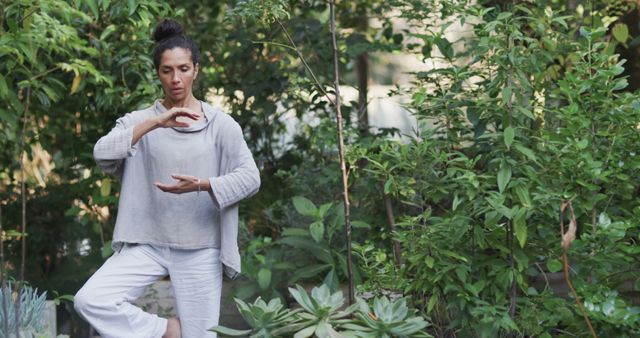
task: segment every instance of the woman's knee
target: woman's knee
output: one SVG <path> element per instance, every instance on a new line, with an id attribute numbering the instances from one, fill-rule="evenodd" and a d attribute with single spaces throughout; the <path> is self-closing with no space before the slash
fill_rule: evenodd
<path id="1" fill-rule="evenodd" d="M 79 314 L 83 314 L 86 313 L 91 304 L 90 300 L 91 298 L 88 294 L 84 287 L 83 287 L 75 294 L 74 299 L 74 307 L 75 311 Z"/>
<path id="2" fill-rule="evenodd" d="M 76 312 L 84 316 L 97 310 L 105 307 L 106 304 L 100 301 L 99 293 L 94 290 L 86 283 L 74 296 L 74 308 Z"/>

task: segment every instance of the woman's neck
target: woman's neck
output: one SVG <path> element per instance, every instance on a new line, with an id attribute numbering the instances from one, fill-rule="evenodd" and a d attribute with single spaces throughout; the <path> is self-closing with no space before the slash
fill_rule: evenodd
<path id="1" fill-rule="evenodd" d="M 185 107 L 193 109 L 197 112 L 200 110 L 200 106 L 198 100 L 191 94 L 182 100 L 172 100 L 171 98 L 165 97 L 162 101 L 163 106 L 167 109 L 170 109 L 174 107 Z"/>

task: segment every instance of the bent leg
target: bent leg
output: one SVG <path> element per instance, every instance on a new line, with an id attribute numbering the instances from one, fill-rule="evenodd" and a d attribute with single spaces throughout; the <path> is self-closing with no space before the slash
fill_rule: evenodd
<path id="1" fill-rule="evenodd" d="M 208 248 L 209 249 L 185 250 L 172 249 L 169 268 L 170 275 L 176 298 L 177 307 L 182 329 L 182 337 L 205 337 L 209 338 L 216 337 L 215 333 L 207 330 L 218 324 L 220 309 L 220 303 L 222 284 L 222 265 L 219 258 L 220 253 L 218 249 Z"/>
<path id="2" fill-rule="evenodd" d="M 164 335 L 167 325 L 167 320 L 154 314 L 148 314 L 130 303 L 141 296 L 147 287 L 155 281 L 167 275 L 167 270 L 162 258 L 152 247 L 144 245 L 126 245 L 123 249 L 108 259 L 102 266 L 85 284 L 78 292 L 75 297 L 74 306 L 77 312 L 98 331 L 103 338 L 120 338 L 124 337 L 159 338 Z"/>

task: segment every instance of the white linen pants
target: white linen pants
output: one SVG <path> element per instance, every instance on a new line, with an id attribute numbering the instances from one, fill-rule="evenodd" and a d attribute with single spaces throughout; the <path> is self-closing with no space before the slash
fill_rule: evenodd
<path id="1" fill-rule="evenodd" d="M 219 259 L 219 249 L 210 248 L 193 250 L 173 249 L 168 247 L 142 244 L 126 244 L 122 249 L 107 260 L 102 266 L 85 284 L 75 296 L 74 306 L 77 312 L 96 329 L 102 338 L 160 338 L 166 333 L 167 319 L 146 312 L 130 303 L 142 295 L 149 285 L 166 275 L 170 276 L 176 299 L 177 311 L 181 324 L 182 338 L 216 337 L 215 333 L 207 330 L 218 324 L 222 281 L 222 265 Z"/>

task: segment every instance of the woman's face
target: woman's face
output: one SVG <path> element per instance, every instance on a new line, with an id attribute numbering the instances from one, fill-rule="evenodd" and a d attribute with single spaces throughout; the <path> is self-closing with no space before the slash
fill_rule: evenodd
<path id="1" fill-rule="evenodd" d="M 191 52 L 187 49 L 176 47 L 176 48 L 164 50 L 160 60 L 160 65 L 158 69 L 158 75 L 164 89 L 165 97 L 173 101 L 182 101 L 191 95 L 193 83 L 197 76 L 198 72 L 198 64 L 194 65 L 191 56 Z"/>

